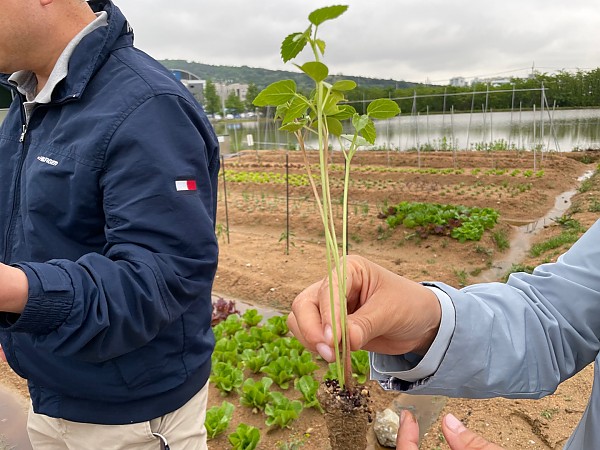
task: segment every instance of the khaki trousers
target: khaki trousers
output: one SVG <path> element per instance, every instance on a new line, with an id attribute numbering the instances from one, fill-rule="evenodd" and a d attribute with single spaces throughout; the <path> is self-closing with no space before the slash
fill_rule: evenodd
<path id="1" fill-rule="evenodd" d="M 208 381 L 200 392 L 179 409 L 163 416 L 146 422 L 123 425 L 104 425 L 74 422 L 66 420 L 53 418 L 40 414 L 35 413 L 30 409 L 27 426 L 29 437 L 34 450 L 157 450 L 164 449 L 165 440 L 171 450 L 207 450 L 207 434 L 204 425 L 208 395 Z"/>

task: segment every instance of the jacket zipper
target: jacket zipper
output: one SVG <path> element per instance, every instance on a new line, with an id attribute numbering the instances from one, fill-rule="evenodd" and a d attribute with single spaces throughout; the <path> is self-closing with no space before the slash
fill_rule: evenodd
<path id="1" fill-rule="evenodd" d="M 11 240 L 10 238 L 13 233 L 16 223 L 15 217 L 17 214 L 17 208 L 19 208 L 21 199 L 20 190 L 21 176 L 27 150 L 24 140 L 25 141 L 28 126 L 23 104 L 23 98 L 20 94 L 21 100 L 20 109 L 22 121 L 22 128 L 19 141 L 21 145 L 21 155 L 18 162 L 14 188 L 13 206 L 10 214 L 9 223 L 5 237 L 4 261 L 7 263 L 10 262 L 12 254 L 11 247 Z"/>
<path id="2" fill-rule="evenodd" d="M 21 143 L 23 143 L 27 132 L 27 124 L 23 124 L 22 126 L 22 130 L 19 141 Z"/>
<path id="3" fill-rule="evenodd" d="M 5 237 L 4 261 L 10 261 L 10 253 L 9 239 L 14 230 L 16 211 L 20 204 L 20 185 L 22 176 L 21 176 L 24 163 L 28 151 L 25 142 L 29 124 L 34 113 L 40 106 L 47 106 L 45 105 L 37 105 L 31 112 L 29 116 L 29 121 L 27 121 L 23 103 L 24 101 L 24 96 L 19 93 L 15 94 L 20 97 L 20 111 L 22 122 L 22 127 L 19 139 L 21 146 L 21 156 L 18 163 L 17 170 L 17 174 L 14 187 L 15 191 L 13 202 L 13 206 L 9 220 L 9 225 Z M 77 99 L 78 95 L 73 95 L 55 104 L 63 105 Z"/>

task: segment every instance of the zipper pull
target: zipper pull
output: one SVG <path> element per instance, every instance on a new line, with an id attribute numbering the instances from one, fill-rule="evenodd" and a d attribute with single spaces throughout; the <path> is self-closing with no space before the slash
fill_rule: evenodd
<path id="1" fill-rule="evenodd" d="M 24 142 L 25 136 L 27 132 L 27 125 L 23 125 L 22 128 L 22 133 L 21 133 L 19 142 L 22 143 Z"/>

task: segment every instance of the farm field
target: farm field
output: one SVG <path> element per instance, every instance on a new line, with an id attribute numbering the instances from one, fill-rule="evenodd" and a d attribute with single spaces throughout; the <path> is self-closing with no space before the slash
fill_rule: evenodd
<path id="1" fill-rule="evenodd" d="M 420 164 L 416 153 L 376 152 L 357 153 L 353 160 L 349 201 L 349 253 L 356 253 L 372 259 L 389 269 L 413 278 L 442 280 L 453 285 L 472 281 L 475 276 L 486 269 L 499 251 L 494 239 L 510 238 L 511 226 L 533 222 L 544 216 L 553 206 L 557 195 L 574 188 L 580 175 L 593 167 L 576 160 L 581 154 L 551 154 L 538 161 L 535 173 L 533 154 L 465 152 L 454 155 L 450 152 L 421 153 Z M 289 152 L 289 206 L 286 207 L 285 152 L 260 152 L 259 158 L 251 152 L 225 160 L 227 204 L 225 209 L 225 190 L 221 179 L 217 227 L 221 248 L 221 256 L 215 291 L 263 305 L 287 310 L 298 291 L 325 275 L 322 224 L 305 175 L 300 152 Z M 400 226 L 391 230 L 379 213 L 403 201 L 420 202 L 492 208 L 499 212 L 499 223 L 479 241 L 460 242 L 447 236 L 422 237 L 412 229 Z M 334 153 L 334 164 L 343 167 L 342 154 Z M 332 194 L 334 199 L 341 197 L 341 170 L 339 170 L 340 188 Z M 341 220 L 342 210 L 338 203 L 333 216 Z M 286 238 L 289 233 L 289 256 L 286 252 Z M 289 232 L 285 221 L 289 207 Z"/>
<path id="2" fill-rule="evenodd" d="M 593 176 L 582 184 L 577 180 L 583 173 L 597 170 L 600 154 L 591 152 L 555 153 L 534 156 L 531 152 L 457 152 L 408 153 L 358 152 L 353 161 L 348 230 L 349 252 L 362 255 L 393 271 L 417 280 L 439 280 L 457 287 L 475 282 L 508 252 L 517 226 L 537 221 L 555 205 L 555 198 L 563 192 L 575 190 L 568 216 L 550 223 L 532 238 L 537 250 L 518 263 L 525 269 L 543 262 L 553 260 L 569 246 L 569 240 L 555 239 L 565 235 L 579 234 L 600 216 L 600 176 Z M 220 261 L 214 288 L 215 297 L 234 300 L 239 307 L 246 301 L 263 312 L 288 312 L 293 299 L 302 289 L 325 275 L 322 227 L 298 151 L 248 151 L 226 159 L 220 184 L 216 230 L 220 245 Z M 557 393 L 539 401 L 494 399 L 482 400 L 445 399 L 444 412 L 451 412 L 473 429 L 508 449 L 560 449 L 584 410 L 592 380 L 592 369 L 588 368 L 561 386 Z M 265 426 L 265 413 L 240 405 L 238 394 L 222 395 L 215 385 L 210 386 L 209 407 L 221 405 L 223 399 L 235 405 L 232 421 L 224 434 L 208 442 L 211 450 L 232 448 L 226 438 L 241 422 L 257 427 L 261 433 L 260 449 L 328 449 L 326 430 L 322 415 L 315 408 L 305 408 L 286 430 Z M 447 234 L 437 235 L 400 225 L 391 229 L 383 214 L 402 202 L 422 202 L 494 209 L 499 213 L 498 224 L 484 232 L 480 240 L 461 242 Z M 447 449 L 437 420 L 424 436 L 421 449 Z M 26 383 L 11 372 L 6 364 L 0 364 L 3 384 L 27 397 Z M 375 410 L 382 410 L 399 398 L 397 393 L 385 393 L 373 384 L 369 384 Z M 273 385 L 273 389 L 297 399 L 301 396 L 293 387 L 285 391 Z M 335 152 L 333 162 L 343 168 L 342 155 Z M 315 378 L 322 377 L 326 369 L 320 361 Z M 286 155 L 290 182 L 286 192 Z M 341 206 L 333 211 L 337 219 L 341 219 Z M 263 375 L 245 375 L 258 381 Z M 545 245 L 553 237 L 557 245 Z M 316 155 L 311 155 L 311 163 L 317 164 Z"/>
<path id="3" fill-rule="evenodd" d="M 359 152 L 353 161 L 349 216 L 350 253 L 360 254 L 395 272 L 419 280 L 440 280 L 456 286 L 472 283 L 509 250 L 500 250 L 512 238 L 515 226 L 536 221 L 553 208 L 557 194 L 577 189 L 579 175 L 597 169 L 598 155 L 579 153 L 544 155 L 544 161 L 536 161 L 539 175 L 524 173 L 535 165 L 531 153 L 436 153 L 421 154 L 420 168 L 416 153 Z M 286 255 L 286 207 L 285 156 L 283 152 L 260 152 L 259 159 L 253 151 L 225 161 L 229 239 L 227 244 L 224 190 L 221 182 L 217 226 L 222 252 L 214 291 L 228 298 L 237 298 L 259 306 L 287 312 L 296 294 L 325 275 L 321 225 L 309 188 L 306 184 L 300 153 L 289 152 L 289 178 L 290 244 Z M 443 412 L 452 412 L 469 426 L 508 449 L 548 449 L 561 448 L 583 412 L 592 380 L 592 370 L 588 369 L 560 387 L 558 393 L 540 401 L 482 400 L 448 399 Z M 428 202 L 495 208 L 500 214 L 498 224 L 478 241 L 461 242 L 446 236 L 419 237 L 414 230 L 399 226 L 392 230 L 378 216 L 381 210 L 402 201 Z M 250 413 L 244 408 L 236 408 L 236 420 L 251 423 L 262 430 L 261 448 L 277 449 L 293 443 L 312 449 L 327 449 L 325 426 L 319 412 L 305 409 L 289 430 L 266 430 L 263 417 Z M 600 181 L 595 177 L 585 183 L 591 190 L 573 196 L 574 216 L 585 228 L 599 217 Z M 437 420 L 424 438 L 421 449 L 448 449 L 441 438 L 441 429 Z M 520 261 L 525 266 L 555 259 L 569 244 Z M 371 390 L 376 408 L 383 409 L 397 398 L 397 394 L 384 393 L 374 386 Z M 561 226 L 552 222 L 534 237 L 533 244 L 561 234 Z M 212 449 L 229 448 L 225 438 L 217 438 L 212 445 Z M 215 406 L 223 400 L 216 391 L 211 400 Z M 334 154 L 334 163 L 343 164 L 339 154 Z"/>

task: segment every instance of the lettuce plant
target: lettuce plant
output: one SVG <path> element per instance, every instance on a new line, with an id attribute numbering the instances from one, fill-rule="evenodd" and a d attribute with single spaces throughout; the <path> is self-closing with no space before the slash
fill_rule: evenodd
<path id="1" fill-rule="evenodd" d="M 263 377 L 259 382 L 251 378 L 246 379 L 239 391 L 240 399 L 240 403 L 244 406 L 260 410 L 264 409 L 270 397 L 270 387 L 273 383 L 272 379 L 268 377 Z"/>
<path id="2" fill-rule="evenodd" d="M 254 450 L 260 441 L 260 432 L 258 428 L 242 423 L 236 428 L 236 431 L 228 436 L 228 438 L 233 450 Z"/>
<path id="3" fill-rule="evenodd" d="M 269 376 L 281 389 L 289 389 L 289 382 L 295 378 L 294 367 L 287 357 L 281 356 L 262 368 L 261 371 Z"/>
<path id="4" fill-rule="evenodd" d="M 376 99 L 368 105 L 366 114 L 359 114 L 352 106 L 345 103 L 347 93 L 357 87 L 353 80 L 338 80 L 332 83 L 328 82 L 329 68 L 322 61 L 326 48 L 326 43 L 318 37 L 318 31 L 323 23 L 337 18 L 347 10 L 347 5 L 335 5 L 318 9 L 308 14 L 309 26 L 304 31 L 292 33 L 285 38 L 281 46 L 281 57 L 284 62 L 293 61 L 307 46 L 312 54 L 311 60 L 302 64 L 293 64 L 314 82 L 314 89 L 309 97 L 298 92 L 294 80 L 280 80 L 266 87 L 254 100 L 256 107 L 276 106 L 276 118 L 282 119 L 280 129 L 292 133 L 296 138 L 304 157 L 305 168 L 320 214 L 325 234 L 325 245 L 331 307 L 331 317 L 336 357 L 336 375 L 342 389 L 351 379 L 351 365 L 347 341 L 346 318 L 346 267 L 348 196 L 351 161 L 358 147 L 375 143 L 376 131 L 373 120 L 392 118 L 400 112 L 398 105 L 389 99 Z M 330 139 L 337 139 L 345 160 L 343 196 L 343 221 L 341 230 L 336 229 L 333 214 L 329 163 L 330 159 Z M 317 137 L 319 156 L 319 177 L 314 175 L 308 160 L 305 142 L 308 135 Z M 352 130 L 349 134 L 344 133 L 343 123 L 347 123 Z M 340 318 L 340 329 L 338 329 L 336 317 Z M 337 272 L 336 283 L 334 286 L 334 272 Z"/>
<path id="5" fill-rule="evenodd" d="M 209 439 L 212 439 L 226 430 L 233 416 L 234 409 L 234 405 L 224 400 L 220 406 L 216 406 L 209 408 L 206 412 L 205 426 L 207 430 L 207 435 Z"/>
<path id="6" fill-rule="evenodd" d="M 243 382 L 243 372 L 240 368 L 235 367 L 228 363 L 222 362 L 218 362 L 213 365 L 210 381 L 217 387 L 223 396 L 225 396 L 241 386 Z"/>
<path id="7" fill-rule="evenodd" d="M 296 389 L 301 393 L 304 400 L 304 407 L 308 408 L 312 407 L 319 410 L 320 412 L 324 412 L 317 398 L 317 393 L 319 385 L 319 382 L 315 380 L 311 375 L 305 375 L 300 378 L 296 379 L 294 384 Z"/>
<path id="8" fill-rule="evenodd" d="M 291 400 L 279 392 L 272 392 L 270 396 L 270 400 L 265 409 L 265 413 L 267 417 L 265 424 L 268 426 L 277 426 L 281 428 L 289 427 L 290 423 L 294 420 L 298 418 L 303 408 L 302 403 L 298 400 Z"/>

